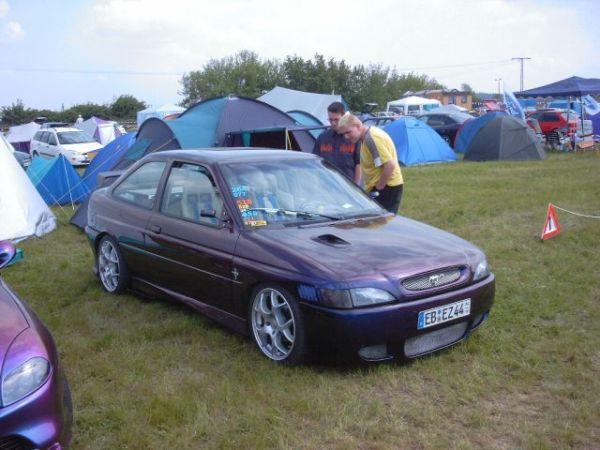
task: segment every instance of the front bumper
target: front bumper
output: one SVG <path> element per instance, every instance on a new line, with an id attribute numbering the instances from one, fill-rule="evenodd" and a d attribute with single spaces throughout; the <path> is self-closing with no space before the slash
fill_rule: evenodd
<path id="1" fill-rule="evenodd" d="M 71 439 L 72 411 L 71 397 L 68 385 L 63 375 L 53 370 L 49 379 L 37 390 L 30 395 L 19 401 L 4 408 L 0 408 L 0 448 L 33 449 L 48 449 L 57 450 L 68 447 Z"/>
<path id="2" fill-rule="evenodd" d="M 379 306 L 344 310 L 325 307 L 310 303 L 301 303 L 309 340 L 316 350 L 322 349 L 350 355 L 358 355 L 363 359 L 376 360 L 374 359 L 409 358 L 436 351 L 459 342 L 468 336 L 471 331 L 485 321 L 493 303 L 495 291 L 495 278 L 493 274 L 478 283 L 453 291 L 412 301 Z M 470 315 L 424 329 L 417 330 L 418 312 L 463 300 L 471 298 Z M 409 339 L 447 328 L 460 323 L 465 323 L 464 330 L 450 342 L 445 342 L 419 353 L 405 352 L 405 342 Z M 378 358 L 366 358 L 358 352 L 363 348 L 373 346 L 385 346 L 385 356 Z"/>

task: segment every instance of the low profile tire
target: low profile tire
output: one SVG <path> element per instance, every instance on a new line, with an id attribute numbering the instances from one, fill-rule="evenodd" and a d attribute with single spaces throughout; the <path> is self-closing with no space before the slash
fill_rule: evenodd
<path id="1" fill-rule="evenodd" d="M 306 338 L 302 315 L 296 298 L 286 290 L 276 285 L 263 285 L 256 289 L 253 294 L 249 310 L 249 317 L 250 333 L 259 350 L 269 359 L 281 364 L 292 365 L 300 364 L 306 358 Z"/>
<path id="2" fill-rule="evenodd" d="M 129 281 L 129 274 L 125 262 L 118 245 L 112 237 L 108 236 L 104 236 L 100 241 L 98 245 L 97 256 L 97 262 L 98 274 L 103 287 L 108 293 L 118 294 L 124 292 L 128 285 Z"/>

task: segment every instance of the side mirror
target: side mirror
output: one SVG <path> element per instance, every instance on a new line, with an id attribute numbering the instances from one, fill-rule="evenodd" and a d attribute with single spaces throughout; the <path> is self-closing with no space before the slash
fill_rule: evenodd
<path id="1" fill-rule="evenodd" d="M 204 210 L 204 209 L 200 211 L 200 217 L 215 218 L 216 218 L 216 212 L 214 209 L 206 210 Z"/>
<path id="2" fill-rule="evenodd" d="M 9 241 L 0 241 L 0 269 L 5 267 L 12 261 L 16 254 L 16 250 L 13 244 Z"/>

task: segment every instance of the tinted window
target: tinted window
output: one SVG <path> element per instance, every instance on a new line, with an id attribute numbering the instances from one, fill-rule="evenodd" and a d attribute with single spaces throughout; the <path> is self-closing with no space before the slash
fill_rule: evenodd
<path id="1" fill-rule="evenodd" d="M 442 126 L 446 123 L 445 122 L 443 117 L 438 115 L 433 115 L 435 116 L 430 116 L 427 121 L 428 125 L 433 126 Z"/>
<path id="2" fill-rule="evenodd" d="M 161 208 L 161 212 L 169 215 L 196 222 L 206 224 L 216 225 L 223 208 L 223 204 L 219 191 L 215 186 L 209 171 L 204 167 L 192 164 L 182 163 L 175 163 L 170 172 L 164 193 Z M 213 214 L 217 217 L 206 217 L 205 214 Z"/>
<path id="3" fill-rule="evenodd" d="M 537 119 L 540 120 L 542 122 L 553 122 L 558 120 L 556 113 L 543 113 L 541 119 Z"/>
<path id="4" fill-rule="evenodd" d="M 48 132 L 48 143 L 51 145 L 57 145 L 57 141 L 56 136 L 52 133 Z"/>
<path id="5" fill-rule="evenodd" d="M 165 162 L 150 162 L 143 165 L 133 172 L 114 189 L 113 196 L 117 197 L 123 200 L 130 202 L 147 209 L 152 209 L 159 182 L 166 164 Z"/>

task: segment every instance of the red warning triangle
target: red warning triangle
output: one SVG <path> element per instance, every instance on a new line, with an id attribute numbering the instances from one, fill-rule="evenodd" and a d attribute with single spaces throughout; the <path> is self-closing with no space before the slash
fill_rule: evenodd
<path id="1" fill-rule="evenodd" d="M 556 211 L 553 204 L 549 203 L 548 207 L 546 220 L 541 236 L 541 240 L 545 240 L 557 235 L 561 230 Z"/>

